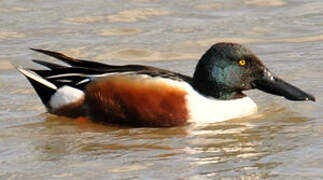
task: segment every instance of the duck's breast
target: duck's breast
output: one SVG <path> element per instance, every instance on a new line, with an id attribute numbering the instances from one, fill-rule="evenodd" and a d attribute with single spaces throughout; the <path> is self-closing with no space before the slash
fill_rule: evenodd
<path id="1" fill-rule="evenodd" d="M 190 122 L 208 123 L 219 122 L 231 119 L 245 117 L 253 114 L 257 112 L 257 106 L 252 99 L 246 96 L 242 98 L 231 100 L 220 100 L 209 97 L 206 97 L 192 90 L 186 96 L 187 103 L 190 114 Z"/>

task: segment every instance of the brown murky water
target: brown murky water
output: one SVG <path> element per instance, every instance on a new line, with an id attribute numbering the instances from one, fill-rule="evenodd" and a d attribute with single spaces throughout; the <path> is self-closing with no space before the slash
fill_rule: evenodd
<path id="1" fill-rule="evenodd" d="M 190 179 L 323 179 L 323 103 L 321 99 L 323 85 L 323 2 L 319 0 L 203 0 L 199 1 L 183 0 L 174 1 L 170 0 L 96 0 L 62 1 L 54 0 L 0 1 L 0 179 Z M 247 118 L 205 125 L 192 124 L 183 127 L 165 128 L 137 128 L 99 125 L 90 123 L 82 123 L 45 113 L 45 109 L 26 79 L 15 70 L 12 64 L 34 67 L 30 59 L 46 58 L 27 49 L 33 47 L 60 51 L 72 56 L 115 64 L 138 63 L 147 64 L 174 70 L 191 75 L 197 60 L 204 51 L 212 44 L 220 41 L 231 41 L 245 44 L 252 49 L 265 63 L 271 69 L 285 79 L 314 94 L 317 98 L 317 102 L 292 102 L 257 91 L 252 91 L 248 93 L 257 103 L 260 109 L 258 114 Z"/>

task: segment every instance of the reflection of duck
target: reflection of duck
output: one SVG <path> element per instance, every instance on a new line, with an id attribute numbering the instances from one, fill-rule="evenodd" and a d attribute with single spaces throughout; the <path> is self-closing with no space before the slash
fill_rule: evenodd
<path id="1" fill-rule="evenodd" d="M 290 100 L 309 100 L 316 101 L 313 96 L 272 75 L 259 59 L 248 49 L 239 44 L 231 43 L 217 43 L 210 48 L 201 58 L 196 67 L 194 76 L 191 77 L 174 72 L 149 66 L 133 65 L 116 66 L 72 58 L 56 52 L 38 49 L 34 50 L 56 58 L 70 65 L 65 66 L 37 60 L 35 62 L 49 68 L 49 70 L 41 70 L 18 68 L 18 70 L 26 76 L 47 108 L 50 113 L 71 117 L 86 116 L 95 121 L 114 123 L 122 123 L 141 126 L 174 126 L 184 124 L 189 121 L 206 122 L 217 122 L 249 115 L 257 111 L 257 105 L 241 91 L 256 88 L 271 94 L 282 96 Z"/>

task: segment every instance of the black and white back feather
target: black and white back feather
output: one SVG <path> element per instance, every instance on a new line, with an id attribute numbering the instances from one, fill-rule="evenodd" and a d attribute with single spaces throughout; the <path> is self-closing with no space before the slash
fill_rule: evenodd
<path id="1" fill-rule="evenodd" d="M 40 97 L 42 101 L 46 106 L 49 111 L 52 107 L 50 100 L 51 101 L 52 96 L 54 96 L 56 92 L 64 87 L 74 88 L 81 91 L 85 90 L 87 84 L 99 77 L 107 76 L 113 73 L 124 73 L 143 74 L 148 75 L 152 77 L 161 77 L 168 78 L 179 81 L 184 81 L 191 84 L 192 80 L 191 77 L 170 71 L 149 66 L 135 65 L 126 65 L 120 66 L 114 65 L 110 65 L 92 61 L 73 58 L 57 52 L 39 49 L 30 48 L 31 50 L 36 51 L 41 53 L 55 58 L 62 61 L 68 65 L 61 65 L 41 60 L 34 60 L 32 61 L 47 68 L 42 70 L 36 69 L 31 69 L 18 67 L 17 69 L 28 79 Z"/>

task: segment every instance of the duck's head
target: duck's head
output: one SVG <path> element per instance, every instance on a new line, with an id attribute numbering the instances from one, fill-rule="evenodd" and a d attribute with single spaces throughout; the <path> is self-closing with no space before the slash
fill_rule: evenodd
<path id="1" fill-rule="evenodd" d="M 316 101 L 313 95 L 309 94 L 273 75 L 257 56 L 253 54 L 250 50 L 240 44 L 232 43 L 217 43 L 210 48 L 201 58 L 197 65 L 193 78 L 193 87 L 202 94 L 207 96 L 211 96 L 218 99 L 223 99 L 225 100 L 239 98 L 245 96 L 242 91 L 256 88 L 268 93 L 285 97 L 286 99 L 298 101 L 305 101 L 309 100 Z"/>

